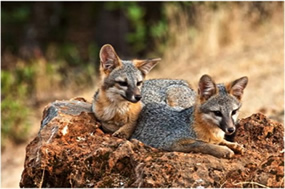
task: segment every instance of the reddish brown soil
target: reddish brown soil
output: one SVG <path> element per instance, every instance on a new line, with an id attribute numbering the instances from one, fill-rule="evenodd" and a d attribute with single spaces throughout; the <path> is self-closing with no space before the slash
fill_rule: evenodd
<path id="1" fill-rule="evenodd" d="M 246 151 L 245 155 L 237 155 L 232 159 L 221 159 L 208 155 L 191 153 L 163 152 L 147 146 L 136 140 L 130 141 L 113 137 L 102 132 L 90 111 L 90 104 L 77 101 L 61 101 L 52 104 L 45 109 L 42 127 L 38 135 L 26 148 L 26 155 L 25 166 L 20 184 L 21 187 L 196 187 L 200 186 L 207 187 L 280 187 L 284 188 L 284 148 L 283 137 L 284 129 L 282 124 L 272 121 L 261 114 L 255 114 L 240 121 L 235 141 L 245 145 Z M 51 107 L 58 111 L 54 116 L 49 116 L 56 111 L 47 111 Z"/>

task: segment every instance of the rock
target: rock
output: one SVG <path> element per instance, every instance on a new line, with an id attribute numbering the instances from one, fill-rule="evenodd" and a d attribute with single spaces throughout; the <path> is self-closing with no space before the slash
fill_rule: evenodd
<path id="1" fill-rule="evenodd" d="M 240 121 L 235 140 L 240 143 L 245 145 L 246 151 L 244 155 L 236 155 L 234 159 L 220 159 L 209 155 L 194 153 L 164 152 L 147 146 L 136 140 L 128 140 L 117 138 L 103 132 L 91 112 L 91 104 L 82 99 L 78 98 L 67 101 L 57 101 L 50 104 L 44 110 L 40 131 L 36 137 L 26 148 L 26 157 L 20 187 L 60 187 L 64 188 L 71 187 L 174 187 L 239 187 L 284 187 L 284 174 L 283 125 L 268 119 L 263 114 L 255 114 Z"/>

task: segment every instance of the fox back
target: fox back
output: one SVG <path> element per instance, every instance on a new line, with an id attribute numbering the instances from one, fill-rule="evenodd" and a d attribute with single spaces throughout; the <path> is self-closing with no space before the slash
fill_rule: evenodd
<path id="1" fill-rule="evenodd" d="M 188 82 L 184 80 L 162 79 L 154 79 L 150 80 L 146 80 L 143 84 L 142 91 L 143 96 L 142 97 L 142 101 L 144 104 L 153 103 L 159 103 L 166 104 L 172 107 L 181 108 L 186 108 L 190 107 L 194 104 L 196 95 L 195 91 L 192 89 Z"/>
<path id="2" fill-rule="evenodd" d="M 161 103 L 150 103 L 145 106 L 144 107 L 139 117 L 136 129 L 131 137 L 139 140 L 148 145 L 161 149 L 169 151 L 179 151 L 190 152 L 190 151 L 206 153 L 216 153 L 215 156 L 223 156 L 226 150 L 231 157 L 233 153 L 230 149 L 217 150 L 221 148 L 216 146 L 212 146 L 209 144 L 216 144 L 229 143 L 224 140 L 224 134 L 232 134 L 235 130 L 235 126 L 238 111 L 241 106 L 241 102 L 240 102 L 243 91 L 247 83 L 247 78 L 244 77 L 234 81 L 227 85 L 221 84 L 216 85 L 210 76 L 205 75 L 200 78 L 195 104 L 188 108 L 181 110 L 176 109 Z"/>
<path id="3" fill-rule="evenodd" d="M 172 146 L 175 142 L 182 138 L 191 138 L 195 139 L 196 135 L 194 130 L 192 126 L 194 119 L 193 114 L 195 109 L 192 107 L 181 110 L 171 107 L 166 104 L 158 103 L 147 103 L 143 108 L 139 117 L 136 128 L 132 136 L 132 138 L 139 140 L 144 143 L 150 146 L 168 151 L 173 151 Z"/>

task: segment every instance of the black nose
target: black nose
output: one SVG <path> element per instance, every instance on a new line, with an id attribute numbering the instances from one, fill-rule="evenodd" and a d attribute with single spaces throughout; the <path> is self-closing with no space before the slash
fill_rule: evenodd
<path id="1" fill-rule="evenodd" d="M 230 134 L 234 133 L 235 129 L 234 127 L 230 127 L 227 129 L 229 134 Z"/>
<path id="2" fill-rule="evenodd" d="M 143 97 L 140 95 L 135 95 L 135 99 L 138 101 Z"/>

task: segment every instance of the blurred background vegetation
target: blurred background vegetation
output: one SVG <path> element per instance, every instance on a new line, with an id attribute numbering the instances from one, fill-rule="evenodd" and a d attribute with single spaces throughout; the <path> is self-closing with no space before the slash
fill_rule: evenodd
<path id="1" fill-rule="evenodd" d="M 34 120 L 33 116 L 39 116 L 44 105 L 57 99 L 69 99 L 86 91 L 95 89 L 95 85 L 98 80 L 98 53 L 101 46 L 106 43 L 112 44 L 122 59 L 133 58 L 146 58 L 163 57 L 167 61 L 181 60 L 186 62 L 190 60 L 179 58 L 186 54 L 193 58 L 204 55 L 213 56 L 225 52 L 227 48 L 237 48 L 242 45 L 246 50 L 247 39 L 246 35 L 250 33 L 265 26 L 265 24 L 274 20 L 282 24 L 283 20 L 283 2 L 153 2 L 20 2 L 1 2 L 1 122 L 1 147 L 5 147 L 7 142 L 20 143 L 25 142 L 30 135 Z M 160 69 L 163 65 L 159 65 L 156 69 Z"/>

